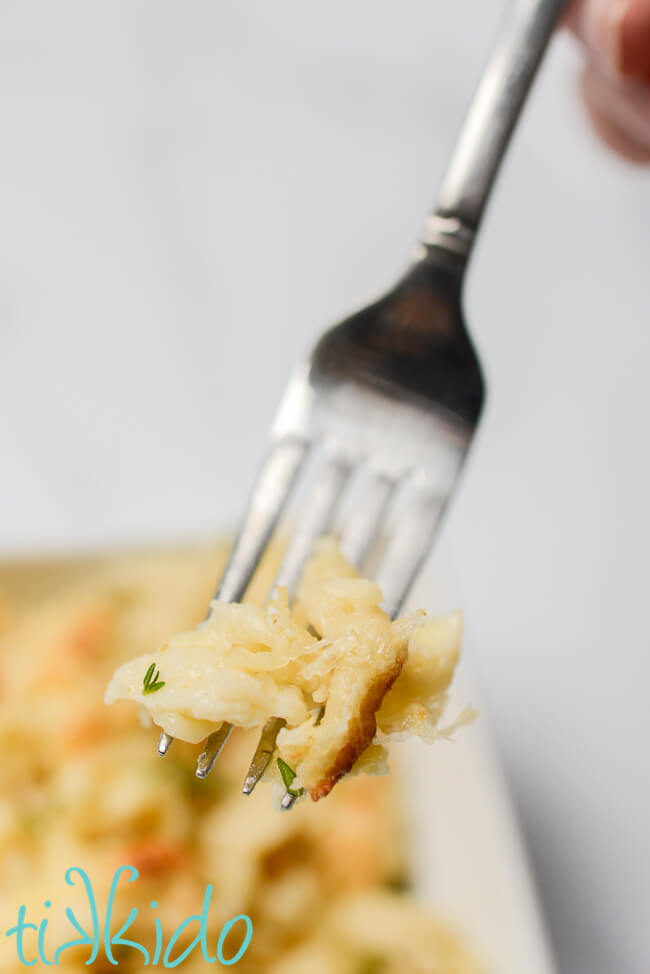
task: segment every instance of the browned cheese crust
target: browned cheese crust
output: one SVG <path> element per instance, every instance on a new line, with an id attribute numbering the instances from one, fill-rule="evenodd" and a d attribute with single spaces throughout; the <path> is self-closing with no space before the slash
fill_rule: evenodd
<path id="1" fill-rule="evenodd" d="M 380 676 L 366 691 L 359 704 L 358 718 L 350 720 L 349 737 L 339 750 L 329 768 L 316 785 L 307 788 L 310 797 L 315 801 L 327 796 L 337 781 L 348 772 L 365 749 L 371 744 L 377 729 L 376 715 L 386 694 L 398 677 L 407 658 L 407 648 L 404 644 L 389 670 Z"/>

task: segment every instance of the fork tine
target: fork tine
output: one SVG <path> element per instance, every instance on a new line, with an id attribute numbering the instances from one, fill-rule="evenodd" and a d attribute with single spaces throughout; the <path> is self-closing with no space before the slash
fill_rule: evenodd
<path id="1" fill-rule="evenodd" d="M 293 794 L 287 790 L 279 803 L 282 810 L 287 810 L 291 809 L 297 799 L 297 795 Z"/>
<path id="2" fill-rule="evenodd" d="M 275 581 L 273 591 L 280 586 L 287 586 L 290 599 L 303 567 L 317 538 L 327 531 L 331 526 L 342 491 L 352 471 L 352 464 L 346 459 L 339 456 L 328 457 L 323 469 L 319 473 L 318 481 L 298 521 L 300 527 L 292 537 Z M 247 795 L 251 793 L 271 761 L 275 748 L 275 740 L 285 721 L 279 718 L 271 718 L 264 727 L 244 781 L 243 793 Z"/>
<path id="3" fill-rule="evenodd" d="M 225 602 L 240 601 L 257 567 L 260 558 L 289 497 L 308 449 L 307 441 L 294 438 L 287 438 L 276 443 L 269 452 L 258 475 L 247 509 L 245 518 L 239 529 L 234 545 L 216 594 L 216 599 Z"/>
<path id="4" fill-rule="evenodd" d="M 232 729 L 232 724 L 227 722 L 223 722 L 220 728 L 208 736 L 206 740 L 203 752 L 198 756 L 196 771 L 196 776 L 200 778 L 206 778 L 212 769 L 216 759 L 227 740 Z"/>
<path id="5" fill-rule="evenodd" d="M 341 533 L 341 547 L 347 558 L 358 567 L 362 565 L 384 522 L 386 513 L 398 485 L 397 480 L 382 473 L 373 473 L 371 481 L 364 489 L 362 504 L 355 507 L 352 517 L 348 517 Z M 298 796 L 287 790 L 281 800 L 280 805 L 281 810 L 288 811 L 293 807 Z"/>
<path id="6" fill-rule="evenodd" d="M 415 490 L 407 515 L 403 517 L 388 546 L 385 559 L 390 569 L 384 572 L 386 580 L 379 583 L 384 593 L 384 608 L 392 619 L 396 617 L 410 588 L 412 582 L 429 550 L 434 532 L 444 507 L 444 499 L 430 489 L 422 487 Z M 344 528 L 342 536 L 342 546 L 347 557 L 357 565 L 362 563 L 377 534 L 398 484 L 394 479 L 382 474 L 376 474 L 364 496 L 362 510 L 356 511 L 348 527 Z M 291 810 L 298 796 L 287 790 L 281 800 L 280 807 L 283 811 Z"/>
<path id="7" fill-rule="evenodd" d="M 393 534 L 384 557 L 384 576 L 379 583 L 384 593 L 384 608 L 392 619 L 396 617 L 410 588 L 411 584 L 430 548 L 434 533 L 444 507 L 445 496 L 424 485 L 416 485 L 412 493 L 407 514 L 402 516 L 398 529 Z M 363 510 L 356 514 L 347 532 L 343 533 L 344 550 L 347 556 L 357 564 L 362 562 L 376 536 L 397 486 L 396 480 L 377 473 L 373 478 L 364 500 Z M 281 800 L 280 806 L 282 810 L 290 810 L 298 797 L 287 790 Z M 275 739 L 264 768 L 268 765 L 273 753 Z M 253 770 L 252 765 L 246 780 L 248 782 Z M 254 778 L 251 791 L 261 774 Z M 291 582 L 292 576 L 287 572 L 287 576 Z"/>
<path id="8" fill-rule="evenodd" d="M 158 752 L 161 757 L 164 757 L 167 753 L 171 744 L 174 739 L 171 735 L 169 735 L 165 732 L 161 732 L 158 743 Z"/>
<path id="9" fill-rule="evenodd" d="M 222 602 L 240 601 L 254 573 L 261 555 L 289 497 L 308 449 L 308 442 L 297 438 L 285 437 L 272 446 L 262 465 L 250 498 L 246 516 L 240 527 L 215 597 Z M 163 732 L 160 736 L 158 744 L 158 753 L 164 757 L 175 738 Z"/>
<path id="10" fill-rule="evenodd" d="M 269 765 L 274 753 L 277 736 L 286 722 L 283 718 L 272 717 L 266 723 L 263 729 L 256 749 L 243 785 L 243 794 L 247 795 L 251 793 Z"/>
<path id="11" fill-rule="evenodd" d="M 290 601 L 304 565 L 310 554 L 315 541 L 330 529 L 341 494 L 352 469 L 351 462 L 340 456 L 332 456 L 327 459 L 323 469 L 318 472 L 318 479 L 305 506 L 296 519 L 298 527 L 291 538 L 273 587 L 274 592 L 280 586 L 286 586 Z"/>
<path id="12" fill-rule="evenodd" d="M 432 545 L 434 534 L 444 508 L 447 496 L 438 492 L 426 485 L 416 485 L 409 499 L 408 511 L 400 517 L 398 524 L 393 530 L 377 576 L 377 581 L 384 594 L 383 607 L 391 618 L 395 618 L 400 611 L 415 578 Z"/>
<path id="13" fill-rule="evenodd" d="M 373 473 L 370 483 L 364 489 L 362 503 L 356 506 L 352 517 L 347 518 L 341 533 L 341 547 L 346 557 L 358 568 L 362 566 L 377 536 L 398 483 L 392 478 L 382 473 Z"/>

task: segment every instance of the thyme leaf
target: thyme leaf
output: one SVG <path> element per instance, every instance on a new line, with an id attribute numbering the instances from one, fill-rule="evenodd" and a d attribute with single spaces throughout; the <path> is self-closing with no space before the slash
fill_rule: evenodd
<path id="1" fill-rule="evenodd" d="M 147 670 L 143 680 L 143 695 L 155 692 L 160 689 L 165 685 L 165 681 L 159 681 L 159 671 L 156 671 L 156 666 L 155 662 L 152 662 Z"/>
<path id="2" fill-rule="evenodd" d="M 288 793 L 295 797 L 298 797 L 304 793 L 304 789 L 292 789 L 293 782 L 296 777 L 296 773 L 282 758 L 278 757 L 277 762 L 278 766 L 283 782 Z"/>

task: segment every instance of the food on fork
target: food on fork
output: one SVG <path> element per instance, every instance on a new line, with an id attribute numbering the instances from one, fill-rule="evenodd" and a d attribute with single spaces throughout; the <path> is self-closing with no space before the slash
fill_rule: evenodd
<path id="1" fill-rule="evenodd" d="M 431 620 L 421 611 L 393 620 L 381 609 L 382 593 L 376 584 L 362 577 L 343 555 L 334 537 L 320 538 L 304 570 L 291 607 L 285 590 L 280 587 L 264 608 L 249 604 L 213 602 L 208 618 L 197 629 L 176 635 L 157 653 L 139 656 L 118 668 L 106 690 L 106 703 L 127 699 L 137 701 L 145 715 L 169 735 L 195 744 L 228 724 L 245 729 L 262 728 L 273 719 L 282 723 L 276 741 L 275 773 L 293 798 L 306 792 L 315 802 L 326 795 L 346 772 L 385 771 L 389 741 L 414 733 L 428 740 L 447 735 L 471 715 L 465 711 L 451 727 L 440 728 L 448 690 L 459 655 L 462 621 L 459 611 Z"/>

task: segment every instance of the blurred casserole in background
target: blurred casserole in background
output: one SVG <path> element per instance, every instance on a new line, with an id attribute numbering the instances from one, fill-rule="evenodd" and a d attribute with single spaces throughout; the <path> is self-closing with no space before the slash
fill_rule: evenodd
<path id="1" fill-rule="evenodd" d="M 241 794 L 241 769 L 255 742 L 245 733 L 233 737 L 210 777 L 201 783 L 194 777 L 196 747 L 177 742 L 164 761 L 154 759 L 152 736 L 143 732 L 133 707 L 104 707 L 103 693 L 112 672 L 123 661 L 163 643 L 170 634 L 195 625 L 201 619 L 225 562 L 225 545 L 84 559 L 7 564 L 0 572 L 0 932 L 14 926 L 19 904 L 26 904 L 38 923 L 46 897 L 52 903 L 46 940 L 49 952 L 75 935 L 63 912 L 70 905 L 83 923 L 89 912 L 83 889 L 64 884 L 67 867 L 82 866 L 91 878 L 101 914 L 116 868 L 129 863 L 141 874 L 133 884 L 122 883 L 115 902 L 116 930 L 134 905 L 140 913 L 127 935 L 153 949 L 153 899 L 167 939 L 184 918 L 200 911 L 207 882 L 215 886 L 209 918 L 215 941 L 222 924 L 240 912 L 250 915 L 254 929 L 250 947 L 235 968 L 245 974 L 475 974 L 481 969 L 456 932 L 420 905 L 409 889 L 408 844 L 393 776 L 348 778 L 325 803 L 306 803 L 285 815 L 272 809 L 263 786 L 245 800 Z M 60 971 L 83 972 L 90 948 L 62 953 Z M 143 956 L 131 948 L 115 949 L 120 969 L 128 974 L 143 967 Z M 15 974 L 25 969 L 4 937 L 2 971 Z M 207 969 L 197 948 L 180 966 L 188 974 Z M 249 596 L 264 592 L 274 565 L 266 563 Z M 114 970 L 101 952 L 91 968 L 97 974 Z"/>

